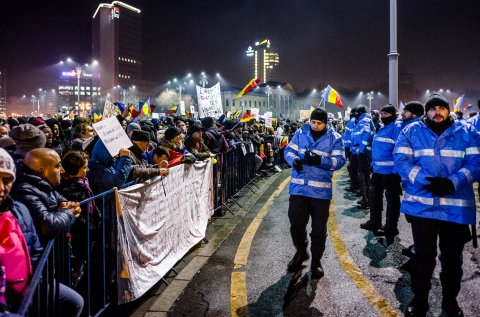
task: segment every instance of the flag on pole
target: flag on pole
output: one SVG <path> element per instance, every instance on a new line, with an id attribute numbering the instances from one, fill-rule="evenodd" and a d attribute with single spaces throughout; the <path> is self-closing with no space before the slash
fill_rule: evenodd
<path id="1" fill-rule="evenodd" d="M 123 113 L 123 112 L 125 109 L 125 104 L 119 103 L 121 102 L 117 102 L 113 104 L 117 105 L 118 109 Z"/>
<path id="2" fill-rule="evenodd" d="M 323 101 L 331 103 L 336 105 L 342 108 L 344 107 L 343 102 L 342 104 L 341 98 L 338 92 L 329 85 L 328 86 L 322 98 L 324 100 Z"/>
<path id="3" fill-rule="evenodd" d="M 172 106 L 166 113 L 166 115 L 172 115 L 176 113 L 177 109 L 178 106 L 176 105 L 174 106 Z"/>
<path id="4" fill-rule="evenodd" d="M 463 95 L 457 98 L 455 102 L 454 108 L 454 112 L 455 112 L 459 111 L 460 107 L 462 104 L 465 94 L 463 94 Z"/>
<path id="5" fill-rule="evenodd" d="M 250 81 L 239 93 L 234 99 L 237 99 L 245 95 L 252 89 L 258 86 L 259 82 L 261 81 L 262 77 L 258 77 L 251 80 Z"/>
<path id="6" fill-rule="evenodd" d="M 102 120 L 103 116 L 103 114 L 99 114 L 95 113 L 93 114 L 94 122 L 95 123 L 96 123 Z"/>
<path id="7" fill-rule="evenodd" d="M 464 112 L 466 110 L 470 110 L 472 108 L 473 104 L 464 104 L 462 108 L 463 108 Z"/>
<path id="8" fill-rule="evenodd" d="M 141 106 L 140 110 L 142 115 L 143 113 L 146 116 L 151 116 L 150 103 L 150 98 L 148 98 Z"/>
<path id="9" fill-rule="evenodd" d="M 239 121 L 242 122 L 247 122 L 253 119 L 254 119 L 256 118 L 252 115 L 248 115 L 244 117 Z"/>

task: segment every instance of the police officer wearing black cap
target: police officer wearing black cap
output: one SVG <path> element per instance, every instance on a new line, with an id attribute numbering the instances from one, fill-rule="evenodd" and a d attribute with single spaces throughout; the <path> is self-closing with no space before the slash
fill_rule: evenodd
<path id="1" fill-rule="evenodd" d="M 308 259 L 307 247 L 308 245 L 306 227 L 311 216 L 312 222 L 311 243 L 312 260 L 311 265 L 312 278 L 319 278 L 323 276 L 324 272 L 320 261 L 324 252 L 327 233 L 327 222 L 329 215 L 329 208 L 332 195 L 332 180 L 333 172 L 341 168 L 345 163 L 344 147 L 342 137 L 332 128 L 327 128 L 327 113 L 324 109 L 318 108 L 312 111 L 310 122 L 297 130 L 291 141 L 285 149 L 285 159 L 293 168 L 289 191 L 290 195 L 288 214 L 291 225 L 290 229 L 293 243 L 297 251 L 288 266 L 288 271 L 296 271 L 300 269 L 303 262 Z"/>
<path id="2" fill-rule="evenodd" d="M 400 211 L 405 213 L 411 223 L 415 252 L 412 262 L 411 279 L 411 286 L 414 296 L 405 313 L 406 316 L 425 316 L 429 308 L 428 297 L 431 286 L 431 280 L 436 264 L 437 248 L 440 249 L 440 261 L 441 267 L 440 280 L 442 287 L 442 308 L 447 316 L 464 316 L 456 300 L 460 290 L 462 278 L 462 256 L 464 245 L 471 237 L 468 225 L 476 223 L 475 197 L 472 184 L 480 178 L 480 143 L 477 131 L 471 126 L 463 122 L 451 120 L 449 104 L 445 97 L 434 93 L 427 100 L 425 104 L 426 115 L 419 121 L 412 124 L 402 130 L 396 142 L 393 156 L 395 169 L 400 175 L 405 186 L 405 191 Z"/>

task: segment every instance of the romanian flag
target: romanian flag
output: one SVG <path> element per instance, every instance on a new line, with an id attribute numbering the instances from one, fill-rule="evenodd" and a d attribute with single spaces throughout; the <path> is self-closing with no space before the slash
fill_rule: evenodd
<path id="1" fill-rule="evenodd" d="M 116 105 L 122 114 L 125 109 L 125 104 L 119 103 L 121 102 L 117 102 L 113 104 L 115 104 Z"/>
<path id="2" fill-rule="evenodd" d="M 285 148 L 288 144 L 288 137 L 284 136 L 283 135 L 280 146 L 281 148 Z"/>
<path id="3" fill-rule="evenodd" d="M 325 92 L 325 93 L 322 98 L 325 102 L 328 102 L 336 105 L 342 108 L 344 107 L 344 106 L 341 100 L 339 93 L 329 85 L 328 86 Z"/>
<path id="4" fill-rule="evenodd" d="M 247 115 L 241 119 L 240 122 L 247 122 L 253 119 L 254 119 L 256 118 L 252 115 Z"/>
<path id="5" fill-rule="evenodd" d="M 457 98 L 455 102 L 454 108 L 454 112 L 455 112 L 459 111 L 460 107 L 462 104 L 465 94 L 463 94 L 463 95 Z"/>
<path id="6" fill-rule="evenodd" d="M 93 114 L 94 122 L 95 123 L 96 123 L 100 121 L 102 121 L 103 115 L 104 114 L 99 114 L 95 113 Z"/>
<path id="7" fill-rule="evenodd" d="M 306 110 L 310 111 L 310 114 L 315 108 L 315 107 L 311 105 L 307 105 Z"/>
<path id="8" fill-rule="evenodd" d="M 258 86 L 259 82 L 261 81 L 262 77 L 258 77 L 253 79 L 244 87 L 234 99 L 237 99 L 245 95 L 252 89 Z"/>
<path id="9" fill-rule="evenodd" d="M 141 114 L 135 107 L 133 104 L 131 105 L 130 106 L 130 110 L 131 118 L 135 119 L 136 118 Z"/>
<path id="10" fill-rule="evenodd" d="M 470 110 L 471 109 L 473 105 L 471 104 L 464 104 L 462 108 L 464 110 Z"/>
<path id="11" fill-rule="evenodd" d="M 241 111 L 239 110 L 237 111 L 235 111 L 231 116 L 231 118 L 236 119 L 234 118 L 239 118 L 241 114 Z"/>
<path id="12" fill-rule="evenodd" d="M 174 106 L 172 106 L 166 113 L 166 115 L 171 115 L 176 113 L 177 109 L 178 106 L 176 105 Z"/>
<path id="13" fill-rule="evenodd" d="M 150 98 L 149 98 L 142 104 L 141 105 L 140 110 L 141 114 L 144 114 L 146 116 L 151 116 L 150 102 Z"/>

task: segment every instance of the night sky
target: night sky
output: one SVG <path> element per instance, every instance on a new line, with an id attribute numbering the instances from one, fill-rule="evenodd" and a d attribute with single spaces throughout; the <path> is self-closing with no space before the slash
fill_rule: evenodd
<path id="1" fill-rule="evenodd" d="M 251 59 L 246 57 L 245 50 L 256 41 L 268 38 L 280 54 L 279 78 L 290 83 L 299 91 L 328 83 L 335 87 L 370 89 L 388 86 L 389 16 L 389 0 L 298 0 L 294 1 L 272 0 L 253 1 L 199 0 L 152 1 L 133 0 L 125 2 L 141 9 L 143 17 L 144 78 L 163 83 L 175 76 L 180 77 L 189 72 L 199 74 L 202 70 L 213 76 L 218 71 L 229 83 L 243 86 L 251 77 Z M 421 90 L 447 88 L 460 92 L 476 88 L 480 78 L 480 0 L 398 0 L 398 43 L 400 68 L 412 73 L 416 87 Z M 70 55 L 77 62 L 89 62 L 91 54 L 91 25 L 93 13 L 100 2 L 87 0 L 66 1 L 3 2 L 0 12 L 0 66 L 8 71 L 8 95 L 28 94 L 39 87 L 53 88 L 41 74 L 52 72 L 52 65 Z"/>

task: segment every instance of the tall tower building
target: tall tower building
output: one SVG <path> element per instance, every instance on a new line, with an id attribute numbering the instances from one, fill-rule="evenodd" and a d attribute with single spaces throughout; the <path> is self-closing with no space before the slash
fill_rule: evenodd
<path id="1" fill-rule="evenodd" d="M 6 83 L 6 72 L 5 70 L 0 68 L 0 117 L 5 117 L 6 115 L 6 102 L 7 98 Z"/>
<path id="2" fill-rule="evenodd" d="M 253 75 L 255 78 L 262 77 L 262 82 L 265 82 L 277 79 L 276 69 L 279 64 L 279 54 L 275 50 L 271 48 L 270 41 L 268 38 L 260 42 L 256 42 L 254 46 L 249 46 L 245 54 L 249 57 L 253 57 Z"/>
<path id="3" fill-rule="evenodd" d="M 110 92 L 115 100 L 121 100 L 121 94 L 125 95 L 131 87 L 138 89 L 140 94 L 143 87 L 142 82 L 142 21 L 141 10 L 120 1 L 114 1 L 110 4 L 102 3 L 97 8 L 93 16 L 92 53 L 92 57 L 99 62 L 99 74 L 93 78 L 99 78 L 102 96 Z M 117 89 L 112 89 L 117 86 L 121 87 Z"/>

